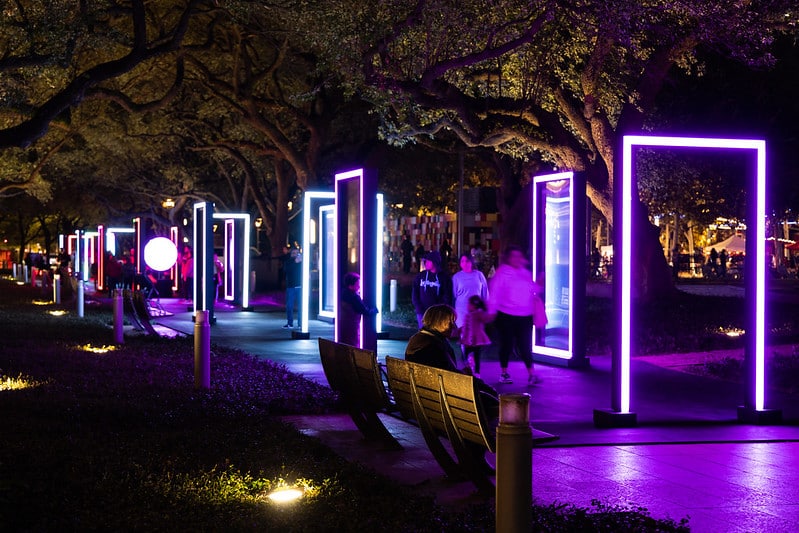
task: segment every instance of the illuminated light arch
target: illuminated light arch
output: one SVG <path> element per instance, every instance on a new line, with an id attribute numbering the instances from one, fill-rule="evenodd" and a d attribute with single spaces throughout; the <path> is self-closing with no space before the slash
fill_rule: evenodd
<path id="1" fill-rule="evenodd" d="M 765 262 L 766 180 L 766 145 L 765 140 L 631 135 L 623 136 L 620 183 L 615 183 L 614 202 L 621 213 L 615 245 L 621 248 L 614 252 L 614 290 L 618 303 L 618 343 L 613 355 L 616 361 L 610 411 L 595 410 L 595 424 L 603 426 L 635 424 L 634 414 L 630 409 L 630 372 L 632 311 L 631 299 L 632 263 L 632 214 L 633 200 L 636 193 L 633 165 L 633 149 L 638 148 L 681 148 L 747 150 L 755 153 L 756 161 L 747 210 L 748 235 L 747 242 L 747 272 L 754 274 L 746 276 L 746 300 L 753 303 L 747 310 L 747 339 L 745 353 L 747 369 L 751 376 L 746 391 L 746 402 L 738 411 L 739 419 L 749 421 L 774 421 L 781 417 L 779 411 L 765 410 L 765 377 L 764 373 L 765 333 Z M 621 416 L 617 424 L 612 420 L 614 413 Z"/>
<path id="2" fill-rule="evenodd" d="M 312 258 L 311 250 L 314 233 L 312 226 L 312 215 L 314 206 L 318 206 L 320 210 L 324 207 L 332 207 L 335 201 L 335 193 L 323 191 L 306 191 L 304 194 L 302 220 L 303 225 L 302 248 L 302 290 L 300 316 L 300 329 L 303 334 L 307 334 L 309 330 L 310 299 L 311 287 L 310 274 Z M 320 316 L 324 316 L 322 309 L 323 303 L 322 298 L 323 292 L 321 286 L 322 282 L 323 246 L 321 237 L 318 241 L 319 251 L 319 277 L 320 289 L 319 294 Z M 319 230 L 322 226 L 320 213 L 319 222 L 316 226 Z M 334 317 L 331 313 L 329 318 Z"/>
<path id="3" fill-rule="evenodd" d="M 585 209 L 586 201 L 584 180 L 571 171 L 533 176 L 532 215 L 532 273 L 535 280 L 540 272 L 544 272 L 545 284 L 544 296 L 549 322 L 545 328 L 537 328 L 533 333 L 533 355 L 536 360 L 548 363 L 572 367 L 582 367 L 587 365 L 583 328 L 585 285 L 583 274 L 585 270 Z M 564 237 L 568 240 L 565 255 L 561 242 Z M 563 320 L 563 301 L 566 302 L 566 316 Z M 564 265 L 567 270 L 564 284 Z M 566 330 L 564 344 L 562 331 Z"/>
<path id="4" fill-rule="evenodd" d="M 367 306 L 377 307 L 377 315 L 366 315 L 361 319 L 361 348 L 377 351 L 377 334 L 380 330 L 382 306 L 382 285 L 383 269 L 382 265 L 383 227 L 382 211 L 383 195 L 376 193 L 377 178 L 373 170 L 362 168 L 335 174 L 335 240 L 334 281 L 334 302 L 338 303 L 339 286 L 342 282 L 343 271 L 350 262 L 350 253 L 355 252 L 355 248 L 348 250 L 348 234 L 343 232 L 348 230 L 348 215 L 354 212 L 358 214 L 358 241 L 356 262 L 359 266 L 363 294 L 362 297 Z M 357 211 L 349 203 L 348 193 L 355 191 L 349 186 L 357 182 L 358 202 Z M 336 321 L 334 339 L 338 341 L 338 321 Z M 374 329 L 367 327 L 370 320 L 374 320 Z"/>
<path id="5" fill-rule="evenodd" d="M 250 260 L 249 245 L 251 237 L 251 230 L 250 226 L 251 216 L 247 213 L 221 213 L 213 212 L 213 219 L 224 220 L 224 246 L 223 259 L 225 276 L 223 286 L 225 301 L 235 302 L 240 299 L 242 308 L 249 309 L 250 305 Z"/>

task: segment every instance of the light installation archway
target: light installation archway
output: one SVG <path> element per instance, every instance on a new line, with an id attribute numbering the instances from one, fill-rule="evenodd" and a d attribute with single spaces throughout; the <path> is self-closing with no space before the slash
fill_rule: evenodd
<path id="1" fill-rule="evenodd" d="M 631 410 L 630 386 L 632 377 L 630 371 L 632 308 L 632 283 L 633 203 L 637 193 L 634 165 L 635 150 L 642 148 L 662 148 L 739 150 L 751 153 L 754 157 L 750 175 L 747 209 L 747 233 L 745 273 L 747 311 L 746 322 L 745 364 L 747 375 L 744 405 L 738 408 L 738 419 L 745 422 L 764 423 L 777 422 L 781 417 L 780 411 L 765 408 L 765 257 L 766 187 L 766 145 L 765 140 L 628 135 L 622 138 L 622 150 L 621 167 L 614 184 L 614 217 L 617 221 L 614 242 L 614 298 L 617 303 L 617 337 L 613 352 L 613 371 L 610 410 L 598 409 L 594 411 L 594 424 L 601 427 L 619 427 L 636 425 L 636 415 Z"/>
<path id="2" fill-rule="evenodd" d="M 586 365 L 584 336 L 585 264 L 585 182 L 571 171 L 552 173 L 533 177 L 532 218 L 532 267 L 534 280 L 543 273 L 544 285 L 544 300 L 548 321 L 546 327 L 534 329 L 532 345 L 534 358 L 539 361 L 571 367 L 581 367 Z"/>
<path id="3" fill-rule="evenodd" d="M 213 219 L 224 220 L 224 241 L 223 254 L 224 274 L 222 291 L 225 301 L 240 304 L 244 310 L 250 310 L 250 260 L 249 245 L 251 236 L 250 221 L 250 213 L 218 213 L 214 212 Z"/>
<path id="4" fill-rule="evenodd" d="M 300 330 L 303 335 L 308 335 L 309 331 L 310 305 L 312 288 L 311 283 L 311 267 L 315 256 L 318 266 L 317 271 L 319 275 L 319 316 L 333 318 L 334 302 L 328 301 L 328 287 L 333 287 L 322 273 L 327 273 L 326 263 L 328 247 L 325 242 L 324 230 L 327 226 L 322 222 L 328 211 L 325 207 L 332 210 L 335 200 L 335 193 L 323 191 L 308 191 L 304 192 L 302 217 L 303 225 L 302 250 L 302 294 L 300 308 Z M 314 209 L 318 210 L 318 217 L 314 219 Z M 333 300 L 331 294 L 329 300 Z"/>
<path id="5" fill-rule="evenodd" d="M 363 300 L 367 306 L 377 308 L 377 315 L 371 314 L 361 317 L 360 348 L 377 351 L 377 333 L 380 329 L 380 316 L 382 304 L 382 251 L 383 215 L 382 211 L 383 197 L 376 193 L 377 179 L 375 170 L 362 168 L 336 174 L 335 180 L 335 253 L 333 282 L 335 290 L 334 302 L 338 302 L 339 289 L 345 272 L 354 271 L 360 274 Z M 336 320 L 335 327 L 335 340 L 339 339 L 339 328 L 340 322 Z"/>

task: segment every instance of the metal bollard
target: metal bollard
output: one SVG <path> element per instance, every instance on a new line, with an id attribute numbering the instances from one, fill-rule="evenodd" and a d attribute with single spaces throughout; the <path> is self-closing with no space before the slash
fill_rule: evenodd
<path id="1" fill-rule="evenodd" d="M 112 302 L 113 318 L 114 340 L 116 344 L 124 344 L 123 316 L 124 312 L 123 293 L 122 289 L 114 289 Z"/>
<path id="2" fill-rule="evenodd" d="M 84 317 L 84 282 L 82 279 L 78 279 L 77 288 L 77 313 L 78 317 Z"/>
<path id="3" fill-rule="evenodd" d="M 61 283 L 60 274 L 54 274 L 53 291 L 53 300 L 55 304 L 61 304 Z"/>
<path id="4" fill-rule="evenodd" d="M 529 405 L 530 395 L 526 393 L 520 394 L 500 394 L 499 423 L 496 434 L 496 533 L 529 533 L 532 529 L 532 430 L 529 424 Z"/>
<path id="5" fill-rule="evenodd" d="M 397 280 L 393 279 L 390 282 L 390 304 L 389 308 L 390 312 L 395 312 L 396 308 L 397 296 Z"/>
<path id="6" fill-rule="evenodd" d="M 198 310 L 195 317 L 194 338 L 195 374 L 195 389 L 210 389 L 210 334 L 209 311 L 205 310 Z"/>

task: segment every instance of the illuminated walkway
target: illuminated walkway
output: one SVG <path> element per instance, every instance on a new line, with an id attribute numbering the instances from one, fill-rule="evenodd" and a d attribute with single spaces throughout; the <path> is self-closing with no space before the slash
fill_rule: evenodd
<path id="1" fill-rule="evenodd" d="M 509 385 L 497 385 L 498 363 L 489 359 L 481 374 L 501 392 L 530 392 L 533 427 L 560 436 L 558 440 L 533 449 L 534 499 L 543 504 L 558 502 L 590 507 L 592 499 L 604 504 L 647 508 L 654 517 L 678 519 L 689 516 L 693 531 L 796 531 L 799 527 L 799 404 L 797 398 L 772 392 L 767 396 L 767 406 L 781 409 L 787 423 L 780 426 L 742 426 L 735 421 L 736 409 L 743 395 L 738 385 L 693 376 L 668 368 L 668 356 L 663 356 L 664 364 L 652 364 L 650 357 L 632 360 L 632 406 L 638 417 L 638 427 L 625 429 L 596 429 L 592 421 L 593 409 L 610 407 L 610 358 L 592 356 L 590 369 L 576 370 L 537 365 L 544 381 L 531 389 L 522 385 L 524 372 L 521 363 L 511 361 L 511 372 L 520 383 Z M 386 415 L 383 420 L 406 448 L 401 452 L 387 452 L 363 441 L 349 418 L 341 414 L 316 417 L 295 417 L 291 420 L 301 431 L 318 437 L 342 455 L 435 496 L 443 504 L 466 504 L 475 499 L 471 485 L 446 483 L 416 428 Z M 289 331 L 282 329 L 285 314 L 267 303 L 255 301 L 255 311 L 245 312 L 223 307 L 217 310 L 217 323 L 212 328 L 212 342 L 228 345 L 286 364 L 291 369 L 325 384 L 318 357 L 316 337 L 332 337 L 332 325 L 313 320 L 310 340 L 293 340 Z M 175 315 L 157 320 L 163 325 L 191 335 L 194 327 L 183 303 L 165 299 L 162 304 Z M 409 331 L 392 330 L 392 340 L 379 340 L 379 356 L 402 354 Z"/>

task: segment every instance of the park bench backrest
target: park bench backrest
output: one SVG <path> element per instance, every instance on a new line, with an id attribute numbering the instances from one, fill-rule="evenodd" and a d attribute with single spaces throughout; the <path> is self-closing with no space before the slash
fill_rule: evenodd
<path id="1" fill-rule="evenodd" d="M 337 392 L 344 392 L 352 383 L 352 367 L 350 351 L 348 346 L 326 339 L 320 337 L 318 340 L 320 355 L 324 373 L 331 389 Z"/>
<path id="2" fill-rule="evenodd" d="M 488 426 L 475 378 L 465 374 L 444 370 L 387 356 L 386 363 L 389 380 L 389 384 L 400 412 L 404 417 L 414 418 L 423 426 L 422 416 L 428 425 L 437 432 L 447 435 L 450 441 L 461 440 L 477 443 L 492 451 L 495 447 L 493 439 L 489 437 Z"/>
<path id="3" fill-rule="evenodd" d="M 389 402 L 388 395 L 385 389 L 376 353 L 372 351 L 353 347 L 351 349 L 352 361 L 354 365 L 357 380 L 359 385 L 357 388 L 360 393 L 363 405 L 368 406 L 376 410 L 381 410 L 389 407 Z"/>
<path id="4" fill-rule="evenodd" d="M 363 407 L 379 411 L 389 406 L 388 396 L 384 388 L 375 352 L 358 348 L 319 337 L 319 350 L 324 372 L 330 386 L 334 390 L 346 396 L 348 401 Z"/>

